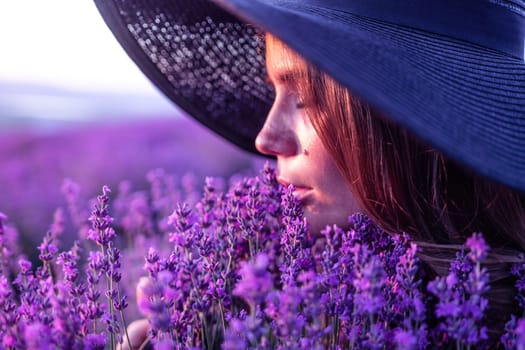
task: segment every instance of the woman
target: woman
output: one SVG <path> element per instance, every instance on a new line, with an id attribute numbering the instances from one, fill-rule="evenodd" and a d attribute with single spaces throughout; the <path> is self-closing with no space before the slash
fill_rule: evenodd
<path id="1" fill-rule="evenodd" d="M 280 1 L 273 0 L 168 1 L 96 1 L 102 14 L 120 42 L 145 73 L 164 93 L 196 119 L 243 148 L 253 151 L 253 141 L 261 153 L 276 157 L 280 182 L 295 186 L 313 231 L 319 231 L 327 224 L 345 225 L 348 214 L 362 210 L 387 232 L 407 232 L 420 242 L 421 256 L 433 274 L 445 274 L 450 261 L 459 247 L 472 232 L 483 232 L 493 252 L 488 261 L 491 278 L 490 304 L 494 339 L 514 306 L 512 283 L 509 279 L 509 265 L 525 247 L 525 63 L 523 59 L 525 31 L 525 2 L 517 0 L 415 1 L 361 0 L 349 1 L 326 0 Z M 266 32 L 265 40 L 258 35 L 254 26 Z M 271 85 L 263 83 L 266 73 Z M 266 46 L 266 61 L 263 56 L 264 42 Z"/>

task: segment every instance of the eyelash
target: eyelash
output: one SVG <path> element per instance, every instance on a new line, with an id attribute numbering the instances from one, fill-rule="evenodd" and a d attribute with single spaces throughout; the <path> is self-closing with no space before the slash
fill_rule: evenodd
<path id="1" fill-rule="evenodd" d="M 302 94 L 298 92 L 295 93 L 296 97 L 296 108 L 301 109 L 302 109 L 306 108 L 308 104 L 307 101 L 303 95 L 302 97 Z"/>
<path id="2" fill-rule="evenodd" d="M 298 100 L 296 104 L 296 108 L 301 109 L 305 108 L 306 106 L 304 100 L 299 97 L 297 97 Z M 267 84 L 274 86 L 273 82 L 268 75 L 265 78 Z"/>

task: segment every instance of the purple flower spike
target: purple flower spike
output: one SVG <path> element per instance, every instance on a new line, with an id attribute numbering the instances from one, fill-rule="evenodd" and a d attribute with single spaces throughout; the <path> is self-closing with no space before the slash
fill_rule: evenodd
<path id="1" fill-rule="evenodd" d="M 112 240 L 115 235 L 115 230 L 111 227 L 113 220 L 108 211 L 109 195 L 110 191 L 108 187 L 104 185 L 103 190 L 103 194 L 97 197 L 97 204 L 95 205 L 89 220 L 92 224 L 92 228 L 88 232 L 87 238 L 94 241 L 101 246 L 105 246 Z"/>
<path id="2" fill-rule="evenodd" d="M 39 258 L 42 262 L 47 263 L 48 263 L 52 260 L 53 260 L 58 251 L 58 249 L 54 243 L 53 242 L 53 238 L 51 232 L 48 232 L 44 238 L 41 244 L 38 247 L 39 252 L 40 250 Z"/>
<path id="3" fill-rule="evenodd" d="M 24 332 L 24 338 L 26 345 L 28 349 L 50 349 L 54 348 L 51 337 L 51 329 L 47 326 L 37 321 L 33 323 L 26 325 Z"/>
<path id="4" fill-rule="evenodd" d="M 106 338 L 104 334 L 88 334 L 85 339 L 84 342 L 84 349 L 87 350 L 104 350 L 106 345 Z"/>
<path id="5" fill-rule="evenodd" d="M 357 277 L 354 280 L 354 285 L 356 289 L 355 303 L 358 314 L 369 315 L 373 315 L 378 313 L 384 305 L 385 299 L 383 295 L 383 289 L 387 282 L 385 277 L 387 277 L 379 260 L 376 256 L 372 256 L 369 262 L 366 263 L 358 273 Z"/>
<path id="6" fill-rule="evenodd" d="M 409 331 L 399 330 L 395 332 L 394 339 L 395 344 L 397 349 L 410 350 L 414 350 L 418 349 L 418 340 L 416 336 L 411 332 Z"/>
<path id="7" fill-rule="evenodd" d="M 439 328 L 445 337 L 467 346 L 481 346 L 488 339 L 487 328 L 484 324 L 485 320 L 485 311 L 488 305 L 488 301 L 484 296 L 488 289 L 489 276 L 486 268 L 481 268 L 481 262 L 486 256 L 488 247 L 480 234 L 475 234 L 466 242 L 471 251 L 468 255 L 464 252 L 460 252 L 451 264 L 450 274 L 444 278 L 440 277 L 428 284 L 427 289 L 439 299 L 436 309 L 436 315 L 442 319 Z"/>
<path id="8" fill-rule="evenodd" d="M 69 213 L 72 219 L 74 224 L 78 230 L 78 236 L 83 239 L 87 238 L 88 227 L 86 224 L 86 220 L 87 213 L 82 209 L 80 209 L 80 188 L 78 184 L 74 182 L 70 179 L 64 179 L 62 187 L 62 192 L 65 197 L 68 207 Z"/>
<path id="9" fill-rule="evenodd" d="M 254 262 L 250 263 L 242 262 L 239 274 L 241 278 L 233 290 L 233 294 L 241 297 L 247 301 L 252 307 L 261 303 L 265 299 L 267 294 L 272 290 L 273 286 L 272 278 L 267 269 L 269 264 L 269 259 L 267 255 L 262 253 L 257 255 Z"/>
<path id="10" fill-rule="evenodd" d="M 505 328 L 506 333 L 501 337 L 501 342 L 506 350 L 525 350 L 525 318 L 517 319 L 513 314 L 510 320 L 506 323 Z"/>
<path id="11" fill-rule="evenodd" d="M 53 216 L 53 221 L 50 227 L 49 231 L 51 232 L 53 239 L 57 239 L 64 231 L 65 227 L 65 217 L 64 212 L 62 208 L 57 208 L 54 213 Z"/>
<path id="12" fill-rule="evenodd" d="M 30 261 L 24 258 L 20 258 L 18 261 L 18 264 L 20 269 L 20 273 L 23 275 L 27 276 L 31 274 L 32 272 L 32 265 Z"/>
<path id="13" fill-rule="evenodd" d="M 9 265 L 9 261 L 12 254 L 9 244 L 8 240 L 7 231 L 5 224 L 7 220 L 7 216 L 0 212 L 0 273 L 4 274 L 8 274 Z"/>
<path id="14" fill-rule="evenodd" d="M 231 319 L 229 324 L 229 328 L 225 331 L 225 337 L 222 348 L 224 350 L 244 350 L 248 348 L 248 342 L 245 337 L 246 333 L 245 327 L 242 321 L 238 319 Z"/>
<path id="15" fill-rule="evenodd" d="M 160 263 L 159 265 L 160 259 L 159 254 L 156 248 L 150 247 L 147 254 L 145 258 L 145 265 L 144 267 L 148 273 L 152 276 L 156 276 L 160 269 Z"/>
<path id="16" fill-rule="evenodd" d="M 482 262 L 486 258 L 489 247 L 486 243 L 483 237 L 480 233 L 474 233 L 471 237 L 466 240 L 466 245 L 470 250 L 469 256 L 473 262 Z"/>
<path id="17" fill-rule="evenodd" d="M 523 318 L 518 321 L 518 323 L 515 332 L 517 334 L 516 343 L 516 349 L 519 350 L 525 350 L 525 319 Z"/>
<path id="18" fill-rule="evenodd" d="M 525 314 L 525 262 L 521 262 L 513 265 L 511 269 L 511 274 L 516 277 L 516 281 L 515 286 L 518 292 L 515 298 L 518 302 L 520 308 Z M 525 261 L 525 255 L 521 254 L 519 257 L 521 261 Z"/>
<path id="19" fill-rule="evenodd" d="M 186 204 L 176 206 L 177 208 L 168 219 L 168 224 L 175 227 L 175 232 L 170 233 L 170 242 L 172 242 L 183 247 L 188 248 L 192 247 L 194 243 L 193 240 L 192 234 L 190 229 L 193 227 L 192 211 L 190 207 Z"/>

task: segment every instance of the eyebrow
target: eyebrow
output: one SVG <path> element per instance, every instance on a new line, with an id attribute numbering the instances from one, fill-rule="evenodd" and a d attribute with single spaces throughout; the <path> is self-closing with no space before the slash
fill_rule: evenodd
<path id="1" fill-rule="evenodd" d="M 303 71 L 297 70 L 281 70 L 274 74 L 274 79 L 269 75 L 267 73 L 266 80 L 267 82 L 273 85 L 277 84 L 284 85 L 295 85 L 301 79 L 305 78 L 307 74 Z"/>

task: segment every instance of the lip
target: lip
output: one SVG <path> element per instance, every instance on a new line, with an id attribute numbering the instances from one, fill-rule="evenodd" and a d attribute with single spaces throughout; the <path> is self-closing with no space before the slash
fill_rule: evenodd
<path id="1" fill-rule="evenodd" d="M 293 185 L 294 187 L 293 195 L 297 198 L 304 204 L 305 201 L 312 189 L 311 187 L 300 184 L 297 184 L 282 177 L 278 177 L 277 179 L 279 183 L 286 187 L 290 186 L 288 185 Z"/>
<path id="2" fill-rule="evenodd" d="M 309 196 L 312 191 L 312 189 L 311 188 L 303 187 L 296 187 L 293 192 L 293 195 L 300 201 L 302 205 L 306 205 L 308 201 Z"/>

